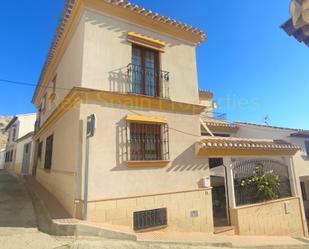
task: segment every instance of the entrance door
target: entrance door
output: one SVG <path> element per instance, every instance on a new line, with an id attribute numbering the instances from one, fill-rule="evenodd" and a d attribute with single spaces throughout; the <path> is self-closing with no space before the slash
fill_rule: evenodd
<path id="1" fill-rule="evenodd" d="M 217 227 L 223 226 L 227 226 L 229 225 L 229 221 L 227 207 L 226 189 L 225 186 L 225 178 L 221 176 L 211 176 L 212 196 L 213 210 L 214 222 L 214 226 Z"/>
<path id="2" fill-rule="evenodd" d="M 24 174 L 28 174 L 30 162 L 31 148 L 31 142 L 24 145 L 23 155 L 22 168 L 22 173 Z"/>

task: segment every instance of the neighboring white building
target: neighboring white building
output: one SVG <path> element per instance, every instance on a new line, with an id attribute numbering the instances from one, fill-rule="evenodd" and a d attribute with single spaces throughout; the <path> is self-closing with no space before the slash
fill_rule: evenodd
<path id="1" fill-rule="evenodd" d="M 6 150 L 4 149 L 0 149 L 0 170 L 4 169 L 5 159 Z"/>
<path id="2" fill-rule="evenodd" d="M 9 170 L 13 171 L 17 173 L 28 173 L 31 166 L 32 154 L 32 136 L 34 129 L 36 117 L 35 112 L 30 114 L 21 114 L 14 116 L 10 123 L 6 126 L 5 131 L 8 132 L 8 140 L 6 148 L 5 161 L 5 168 Z"/>
<path id="3" fill-rule="evenodd" d="M 251 123 L 239 122 L 234 123 L 238 128 L 236 135 L 238 137 L 246 137 L 255 138 L 272 139 L 281 141 L 282 143 L 287 142 L 296 145 L 301 149 L 293 156 L 293 160 L 294 164 L 296 181 L 297 193 L 303 200 L 304 207 L 307 221 L 309 217 L 309 131 L 299 129 L 295 129 L 263 125 Z"/>

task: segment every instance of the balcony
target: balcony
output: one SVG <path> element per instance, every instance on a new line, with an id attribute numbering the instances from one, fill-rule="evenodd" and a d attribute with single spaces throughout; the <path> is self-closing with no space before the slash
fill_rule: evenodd
<path id="1" fill-rule="evenodd" d="M 110 87 L 111 91 L 122 93 L 149 96 L 160 98 L 169 99 L 169 84 L 170 74 L 169 72 L 150 67 L 146 67 L 130 63 L 127 67 L 114 72 L 111 72 L 109 77 L 110 81 Z"/>

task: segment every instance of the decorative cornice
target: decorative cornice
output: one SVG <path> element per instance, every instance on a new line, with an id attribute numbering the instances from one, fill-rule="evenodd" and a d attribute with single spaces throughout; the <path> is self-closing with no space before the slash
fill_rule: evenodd
<path id="1" fill-rule="evenodd" d="M 53 124 L 69 110 L 79 101 L 85 101 L 86 104 L 88 101 L 93 100 L 114 105 L 129 107 L 139 107 L 146 108 L 150 110 L 162 110 L 177 113 L 183 113 L 187 114 L 198 115 L 204 111 L 204 106 L 192 104 L 177 102 L 167 99 L 153 98 L 155 97 L 137 95 L 133 94 L 124 94 L 107 91 L 98 90 L 90 89 L 86 88 L 74 87 L 64 99 L 57 107 L 49 117 L 44 123 L 40 129 L 36 132 L 34 136 L 34 140 L 38 139 L 41 135 L 43 133 Z"/>

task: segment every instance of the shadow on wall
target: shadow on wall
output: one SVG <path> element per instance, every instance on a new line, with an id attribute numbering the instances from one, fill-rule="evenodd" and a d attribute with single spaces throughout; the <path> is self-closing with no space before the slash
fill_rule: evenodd
<path id="1" fill-rule="evenodd" d="M 179 171 L 177 172 L 190 171 L 203 171 L 208 170 L 208 166 L 205 162 L 205 160 L 197 159 L 195 156 L 195 143 L 181 153 L 175 158 L 173 160 L 170 166 L 166 170 L 166 172 L 174 172 Z M 127 137 L 126 130 L 126 123 L 125 118 L 121 120 L 116 124 L 116 164 L 117 166 L 111 169 L 111 171 L 132 170 L 147 170 L 151 169 L 152 170 L 157 169 L 155 168 L 149 168 L 131 169 L 127 167 L 124 163 L 127 159 L 127 148 L 126 135 Z M 156 168 L 160 170 L 161 168 Z"/>
<path id="2" fill-rule="evenodd" d="M 178 155 L 172 162 L 171 166 L 166 170 L 167 172 L 176 171 L 182 172 L 185 171 L 203 171 L 208 169 L 208 165 L 204 162 L 208 162 L 207 161 L 199 159 L 195 156 L 195 143 Z"/>
<path id="3" fill-rule="evenodd" d="M 113 92 L 125 93 L 130 92 L 130 82 L 127 70 L 128 70 L 127 67 L 123 67 L 109 72 L 109 78 L 108 76 L 109 84 L 109 90 Z"/>
<path id="4" fill-rule="evenodd" d="M 175 39 L 168 38 L 170 37 L 168 36 L 163 36 L 157 33 L 155 33 L 150 30 L 146 30 L 136 25 L 107 16 L 103 16 L 97 12 L 89 10 L 88 9 L 88 13 L 86 15 L 85 22 L 99 27 L 100 28 L 109 30 L 114 32 L 115 33 L 119 33 L 119 39 L 120 43 L 129 44 L 127 40 L 127 33 L 130 32 L 135 32 L 140 33 L 144 35 L 151 36 L 157 39 L 162 40 L 165 42 L 168 47 L 172 47 L 181 45 L 182 44 Z"/>

